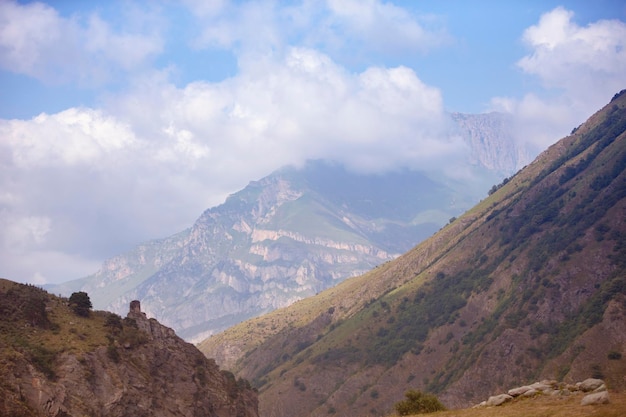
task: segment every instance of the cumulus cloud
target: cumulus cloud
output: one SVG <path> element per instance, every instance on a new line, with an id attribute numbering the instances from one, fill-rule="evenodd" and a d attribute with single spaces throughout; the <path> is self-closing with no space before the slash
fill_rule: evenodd
<path id="1" fill-rule="evenodd" d="M 537 24 L 526 29 L 522 39 L 531 52 L 517 62 L 518 67 L 527 74 L 537 78 L 544 88 L 543 92 L 529 93 L 520 99 L 501 97 L 495 98 L 492 103 L 495 109 L 511 112 L 516 115 L 522 140 L 528 141 L 541 150 L 565 135 L 611 99 L 614 94 L 626 87 L 626 24 L 618 20 L 600 20 L 581 27 L 573 20 L 575 16 L 572 11 L 559 7 L 541 16 Z"/>
<path id="2" fill-rule="evenodd" d="M 291 48 L 282 56 L 266 55 L 240 61 L 240 72 L 237 76 L 218 83 L 195 82 L 179 89 L 158 79 L 109 104 L 119 116 L 135 126 L 141 125 L 145 136 L 155 137 L 165 132 L 184 132 L 186 138 L 195 140 L 195 150 L 218 166 L 227 161 L 228 166 L 235 166 L 249 179 L 283 164 L 301 162 L 308 158 L 332 158 L 360 170 L 379 170 L 401 165 L 418 165 L 427 163 L 440 154 L 448 155 L 455 147 L 446 136 L 442 97 L 438 89 L 424 84 L 411 69 L 405 67 L 387 68 L 372 67 L 360 73 L 349 73 L 326 55 L 308 48 Z M 150 120 L 141 121 L 145 113 L 151 115 Z M 268 156 L 253 163 L 261 153 Z"/>
<path id="3" fill-rule="evenodd" d="M 2 1 L 0 5 L 0 67 L 11 72 L 27 75 L 48 83 L 78 82 L 84 85 L 101 84 L 111 80 L 113 73 L 135 69 L 160 52 L 162 48 L 162 40 L 158 34 L 144 31 L 135 33 L 117 30 L 95 13 L 85 17 L 75 15 L 68 18 L 61 16 L 54 8 L 39 2 L 21 4 L 14 1 Z"/>
<path id="4" fill-rule="evenodd" d="M 16 225 L 3 236 L 0 259 L 10 255 L 12 265 L 22 265 L 29 275 L 21 279 L 35 281 L 77 278 L 57 275 L 55 268 L 27 264 L 26 259 L 38 259 L 41 263 L 74 260 L 74 265 L 89 266 L 97 259 L 115 254 L 141 240 L 165 236 L 189 226 L 205 208 L 221 203 L 226 195 L 286 164 L 300 164 L 311 158 L 332 159 L 360 172 L 377 172 L 404 166 L 436 168 L 451 162 L 450 158 L 461 157 L 464 150 L 457 137 L 448 135 L 440 90 L 423 83 L 409 67 L 371 67 L 360 73 L 351 73 L 324 54 L 310 48 L 294 47 L 281 54 L 257 55 L 254 60 L 241 59 L 239 75 L 216 83 L 196 82 L 178 88 L 161 75 L 145 79 L 131 91 L 110 97 L 102 109 L 74 108 L 54 114 L 41 114 L 29 120 L 0 120 L 0 190 L 0 223 Z"/>

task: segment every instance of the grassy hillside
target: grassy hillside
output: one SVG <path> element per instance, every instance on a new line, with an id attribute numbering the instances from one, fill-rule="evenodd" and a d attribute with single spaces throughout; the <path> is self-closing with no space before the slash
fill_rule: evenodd
<path id="1" fill-rule="evenodd" d="M 186 415 L 258 416 L 256 395 L 245 380 L 237 381 L 230 372 L 220 371 L 214 362 L 204 357 L 196 348 L 177 337 L 172 330 L 138 312 L 132 317 L 121 318 L 113 313 L 89 310 L 89 297 L 58 298 L 36 287 L 0 279 L 0 415 L 15 417 L 102 415 L 110 417 L 159 415 L 164 417 Z"/>
<path id="2" fill-rule="evenodd" d="M 436 393 L 450 407 L 464 407 L 506 387 L 544 378 L 571 381 L 592 376 L 605 378 L 612 389 L 625 389 L 626 303 L 626 99 L 624 92 L 567 137 L 556 143 L 520 172 L 496 186 L 482 202 L 429 239 L 396 260 L 285 309 L 248 321 L 200 344 L 201 351 L 255 382 L 260 391 L 260 413 L 281 416 L 312 416 L 334 414 L 385 415 L 409 388 Z"/>

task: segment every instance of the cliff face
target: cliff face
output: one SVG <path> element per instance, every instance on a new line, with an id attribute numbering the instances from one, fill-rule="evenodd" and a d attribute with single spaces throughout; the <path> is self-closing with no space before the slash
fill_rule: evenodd
<path id="1" fill-rule="evenodd" d="M 17 326 L 11 327 L 5 321 L 0 358 L 0 415 L 13 416 L 136 416 L 165 417 L 184 416 L 257 417 L 257 395 L 244 380 L 237 381 L 231 373 L 220 370 L 212 359 L 208 359 L 193 346 L 179 338 L 173 330 L 144 315 L 137 306 L 125 319 L 105 312 L 92 312 L 89 318 L 76 316 L 69 312 L 65 301 L 49 296 L 43 296 L 45 323 L 19 320 L 19 314 L 38 302 L 26 295 L 18 309 L 10 312 Z M 15 297 L 16 292 L 27 293 L 41 291 L 3 281 L 3 301 Z M 3 321 L 8 318 L 4 313 Z"/>
<path id="2" fill-rule="evenodd" d="M 493 112 L 482 114 L 474 114 L 452 113 L 451 117 L 455 122 L 460 135 L 464 138 L 471 151 L 471 159 L 473 163 L 481 165 L 495 171 L 500 172 L 507 176 L 515 172 L 531 161 L 535 152 L 528 147 L 526 147 L 513 137 L 512 121 L 508 115 L 500 113 Z"/>

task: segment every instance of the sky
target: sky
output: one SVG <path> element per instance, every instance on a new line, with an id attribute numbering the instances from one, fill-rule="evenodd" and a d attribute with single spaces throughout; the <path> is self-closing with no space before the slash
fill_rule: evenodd
<path id="1" fill-rule="evenodd" d="M 541 151 L 567 134 L 626 87 L 626 3 L 620 0 L 540 1 L 403 1 L 361 0 L 233 1 L 221 0 L 79 1 L 63 0 L 44 2 L 0 0 L 0 277 L 38 284 L 61 282 L 96 273 L 104 260 L 146 240 L 168 236 L 191 226 L 205 209 L 222 203 L 229 194 L 287 164 L 301 164 L 308 159 L 331 159 L 359 172 L 381 172 L 402 167 L 446 170 L 465 150 L 447 122 L 449 112 L 479 113 L 497 111 L 509 113 L 516 124 L 516 139 Z"/>

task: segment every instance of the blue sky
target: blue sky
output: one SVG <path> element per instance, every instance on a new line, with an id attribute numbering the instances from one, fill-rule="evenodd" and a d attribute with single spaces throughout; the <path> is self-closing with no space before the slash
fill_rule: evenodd
<path id="1" fill-rule="evenodd" d="M 447 112 L 477 113 L 497 110 L 510 113 L 518 126 L 516 139 L 540 151 L 566 134 L 626 87 L 626 4 L 622 1 L 393 1 L 361 0 L 229 2 L 225 0 L 83 1 L 18 2 L 0 0 L 0 230 L 0 276 L 36 283 L 70 280 L 96 271 L 103 259 L 146 239 L 163 237 L 189 226 L 205 208 L 221 203 L 227 195 L 287 163 L 301 163 L 309 158 L 333 159 L 361 172 L 378 172 L 403 166 L 430 169 L 452 165 L 463 151 L 461 142 L 448 131 Z"/>

